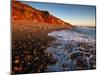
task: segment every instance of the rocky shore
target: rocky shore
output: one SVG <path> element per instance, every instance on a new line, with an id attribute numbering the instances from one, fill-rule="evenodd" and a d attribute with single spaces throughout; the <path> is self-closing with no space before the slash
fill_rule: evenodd
<path id="1" fill-rule="evenodd" d="M 29 35 L 35 35 L 35 36 L 35 37 L 27 38 L 30 36 L 28 35 L 26 36 L 21 35 L 23 36 L 22 38 L 18 38 L 18 35 L 17 37 L 18 33 L 17 35 L 13 35 L 12 44 L 12 67 L 13 65 L 12 69 L 12 73 L 15 74 L 19 74 L 32 73 L 36 73 L 45 72 L 45 68 L 46 69 L 48 64 L 52 64 L 56 63 L 57 60 L 53 58 L 52 54 L 47 52 L 46 49 L 51 42 L 53 40 L 55 40 L 53 38 L 48 36 L 45 34 L 42 33 L 44 32 L 41 32 L 37 34 L 42 34 L 44 35 L 40 36 L 37 36 L 36 38 L 37 33 L 36 35 L 34 34 L 36 33 L 32 33 Z"/>

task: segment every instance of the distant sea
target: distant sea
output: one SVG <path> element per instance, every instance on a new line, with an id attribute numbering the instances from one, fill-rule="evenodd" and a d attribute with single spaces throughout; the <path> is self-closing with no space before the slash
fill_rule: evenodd
<path id="1" fill-rule="evenodd" d="M 96 37 L 96 28 L 94 27 L 76 27 L 73 29 L 72 30 L 82 33 L 89 35 L 94 38 Z"/>

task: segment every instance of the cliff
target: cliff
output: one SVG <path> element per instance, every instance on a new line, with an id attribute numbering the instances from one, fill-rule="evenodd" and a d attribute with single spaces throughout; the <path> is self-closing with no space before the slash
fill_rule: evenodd
<path id="1" fill-rule="evenodd" d="M 20 23 L 25 22 L 23 23 L 27 22 L 26 23 L 36 24 L 40 24 L 37 26 L 43 26 L 41 27 L 47 26 L 49 28 L 51 25 L 51 28 L 56 28 L 54 27 L 61 28 L 71 28 L 72 26 L 72 25 L 66 22 L 65 22 L 62 20 L 54 16 L 47 11 L 39 10 L 30 6 L 19 1 L 12 1 L 12 21 L 14 25 L 15 22 Z"/>

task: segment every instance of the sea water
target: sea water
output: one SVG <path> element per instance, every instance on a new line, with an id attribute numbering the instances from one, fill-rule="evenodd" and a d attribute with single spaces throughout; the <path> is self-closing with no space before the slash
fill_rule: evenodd
<path id="1" fill-rule="evenodd" d="M 84 66 L 86 63 L 86 66 L 80 69 L 90 69 L 92 68 L 90 67 L 95 65 L 95 54 L 91 53 L 91 51 L 95 50 L 95 46 L 96 30 L 95 28 L 79 27 L 75 27 L 75 28 L 69 30 L 67 29 L 56 31 L 54 31 L 50 33 L 48 33 L 48 36 L 50 36 L 54 38 L 55 38 L 55 39 L 47 49 L 47 51 L 51 53 L 52 54 L 54 58 L 58 60 L 56 64 L 48 65 L 46 70 L 47 72 L 64 71 L 69 71 L 78 70 L 81 68 L 78 66 L 77 65 L 77 59 L 81 58 L 83 59 L 82 61 Z M 86 48 L 80 47 L 80 43 L 86 43 L 92 47 L 90 48 Z M 72 60 L 71 57 L 71 56 L 74 52 L 75 53 L 77 54 L 78 57 L 77 56 L 76 60 Z M 82 52 L 83 56 L 83 57 L 79 55 L 78 54 L 81 54 Z M 82 49 L 82 51 L 79 50 Z M 91 64 L 92 62 L 92 66 Z M 86 62 L 83 62 L 84 61 Z"/>

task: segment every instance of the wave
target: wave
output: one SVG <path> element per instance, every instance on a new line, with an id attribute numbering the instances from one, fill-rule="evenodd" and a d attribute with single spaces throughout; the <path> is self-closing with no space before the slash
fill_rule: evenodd
<path id="1" fill-rule="evenodd" d="M 87 42 L 87 43 L 92 43 L 95 42 L 95 38 L 94 37 L 95 37 L 95 34 L 94 33 L 95 33 L 95 31 L 92 32 L 91 30 L 88 30 L 86 31 L 86 29 L 85 30 L 81 28 L 81 29 L 80 28 L 74 29 L 73 30 L 61 30 L 61 31 L 55 31 L 48 34 L 48 36 L 51 36 L 57 39 L 62 40 L 63 41 L 64 40 L 64 41 Z M 89 35 L 93 35 L 93 37 Z M 88 35 L 88 34 L 90 34 Z M 86 33 L 87 32 L 87 33 Z M 90 32 L 91 32 L 91 33 Z M 92 33 L 92 34 L 91 34 Z"/>
<path id="2" fill-rule="evenodd" d="M 96 64 L 95 59 L 96 58 L 95 55 L 96 57 L 95 52 L 96 54 L 95 47 L 95 40 L 94 36 L 93 38 L 94 34 L 92 34 L 93 36 L 86 34 L 92 30 L 90 29 L 87 30 L 87 32 L 85 28 L 75 28 L 77 29 L 66 30 L 54 31 L 50 33 L 48 33 L 48 36 L 51 36 L 55 38 L 54 42 L 53 40 L 52 43 L 47 49 L 48 52 L 53 53 L 51 54 L 55 57 L 54 58 L 58 60 L 56 64 L 52 65 L 48 65 L 47 70 L 48 71 L 52 72 L 53 71 L 67 71 L 87 69 L 91 69 L 95 68 L 95 62 Z"/>

